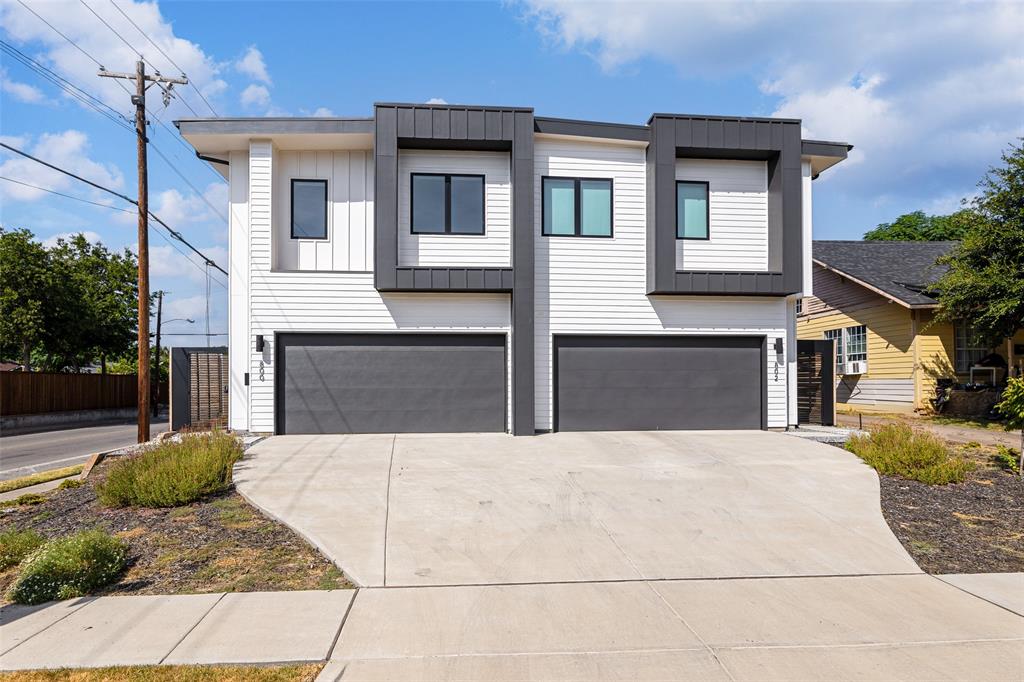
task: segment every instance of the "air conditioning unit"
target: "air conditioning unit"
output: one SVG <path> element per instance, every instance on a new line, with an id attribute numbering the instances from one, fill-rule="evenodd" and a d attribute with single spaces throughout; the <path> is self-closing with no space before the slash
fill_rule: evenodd
<path id="1" fill-rule="evenodd" d="M 867 361 L 849 361 L 844 364 L 843 371 L 843 375 L 859 375 L 867 373 Z"/>

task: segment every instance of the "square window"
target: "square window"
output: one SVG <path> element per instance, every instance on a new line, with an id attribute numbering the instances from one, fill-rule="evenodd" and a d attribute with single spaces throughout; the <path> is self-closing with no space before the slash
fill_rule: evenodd
<path id="1" fill-rule="evenodd" d="M 546 177 L 542 179 L 542 235 L 549 236 L 612 237 L 613 183 L 611 179 L 597 179 Z"/>
<path id="2" fill-rule="evenodd" d="M 427 174 L 413 173 L 411 177 L 411 214 L 410 229 L 413 234 L 454 234 L 483 235 L 485 231 L 484 206 L 485 182 L 484 176 L 475 175 Z"/>
<path id="3" fill-rule="evenodd" d="M 971 367 L 975 365 L 988 354 L 989 350 L 979 336 L 968 323 L 956 323 L 954 327 L 954 340 L 955 370 L 959 373 L 968 373 Z"/>
<path id="4" fill-rule="evenodd" d="M 327 239 L 327 180 L 314 180 L 292 179 L 291 184 L 291 238 L 296 239 Z"/>
<path id="5" fill-rule="evenodd" d="M 709 184 L 705 182 L 677 181 L 677 239 L 709 239 Z"/>
<path id="6" fill-rule="evenodd" d="M 480 176 L 450 176 L 450 205 L 451 209 L 450 228 L 451 233 L 466 234 L 484 234 L 484 178 Z"/>
<path id="7" fill-rule="evenodd" d="M 444 233 L 447 220 L 446 201 L 446 180 L 444 175 L 412 175 L 411 219 L 412 233 Z"/>

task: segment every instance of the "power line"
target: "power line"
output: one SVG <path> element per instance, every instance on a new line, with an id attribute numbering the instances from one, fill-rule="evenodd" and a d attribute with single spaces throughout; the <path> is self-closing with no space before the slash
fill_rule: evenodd
<path id="1" fill-rule="evenodd" d="M 185 77 L 184 71 L 142 28 L 138 26 L 124 10 L 113 0 L 109 0 L 112 5 L 137 29 L 161 54 Z M 220 116 L 198 88 L 190 80 L 189 84 L 195 91 L 215 116 Z"/>
<path id="2" fill-rule="evenodd" d="M 194 192 L 214 213 L 218 217 L 226 223 L 228 222 L 227 216 L 221 213 L 189 180 L 167 157 L 160 149 L 154 146 L 153 148 L 157 153 L 170 167 Z"/>
<path id="3" fill-rule="evenodd" d="M 136 213 L 135 211 L 105 204 L 66 194 L 50 189 L 22 181 L 4 176 L 0 176 L 0 180 L 3 180 L 20 185 L 56 195 L 88 204 L 132 214 Z"/>
<path id="4" fill-rule="evenodd" d="M 67 36 L 52 25 L 30 7 L 22 0 L 17 0 L 21 5 L 68 42 L 75 47 L 87 57 L 102 68 L 102 64 Z"/>
<path id="5" fill-rule="evenodd" d="M 4 142 L 0 142 L 0 146 L 16 153 L 22 156 L 66 175 L 138 206 L 138 202 L 130 197 L 98 184 L 55 165 L 42 160 Z M 183 236 L 168 225 L 151 211 L 147 211 L 148 215 L 161 225 L 176 239 L 185 245 L 206 262 L 226 276 L 230 274 L 187 241 Z"/>

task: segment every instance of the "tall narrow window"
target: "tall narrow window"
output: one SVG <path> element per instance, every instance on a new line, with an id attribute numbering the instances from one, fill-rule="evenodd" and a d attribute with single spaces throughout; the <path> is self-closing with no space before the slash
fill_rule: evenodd
<path id="1" fill-rule="evenodd" d="M 613 233 L 613 184 L 611 179 L 596 179 L 547 177 L 542 179 L 542 235 L 549 236 L 611 237 Z"/>
<path id="2" fill-rule="evenodd" d="M 983 358 L 987 355 L 989 351 L 970 325 L 966 323 L 956 323 L 954 327 L 954 345 L 956 372 L 966 373 Z"/>
<path id="3" fill-rule="evenodd" d="M 824 331 L 824 338 L 827 340 L 835 340 L 835 370 L 837 375 L 844 373 L 844 367 L 845 359 L 844 354 L 843 329 L 834 329 Z"/>
<path id="4" fill-rule="evenodd" d="M 708 239 L 710 218 L 709 211 L 709 186 L 708 182 L 677 181 L 677 239 Z"/>
<path id="5" fill-rule="evenodd" d="M 291 238 L 296 239 L 327 239 L 327 180 L 292 179 L 291 184 Z"/>
<path id="6" fill-rule="evenodd" d="M 415 234 L 446 234 L 483 235 L 485 231 L 484 206 L 484 195 L 485 187 L 484 176 L 475 175 L 425 174 L 413 173 L 411 177 L 411 232 Z"/>
<path id="7" fill-rule="evenodd" d="M 850 362 L 867 361 L 867 337 L 865 325 L 849 326 L 845 330 L 845 344 L 846 360 Z"/>

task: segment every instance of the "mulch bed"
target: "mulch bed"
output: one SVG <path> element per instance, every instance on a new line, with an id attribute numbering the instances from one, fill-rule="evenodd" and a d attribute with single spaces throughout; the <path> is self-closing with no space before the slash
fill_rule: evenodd
<path id="1" fill-rule="evenodd" d="M 989 466 L 984 466 L 973 472 L 968 480 L 959 484 L 932 486 L 891 476 L 880 476 L 882 513 L 893 532 L 922 569 L 930 573 L 1024 572 L 1024 482 L 1017 476 Z"/>
<path id="2" fill-rule="evenodd" d="M 104 476 L 107 462 L 92 472 L 84 486 L 46 493 L 46 502 L 0 510 L 0 529 L 33 529 L 48 539 L 99 526 L 128 542 L 130 567 L 117 582 L 104 590 L 104 594 L 164 594 L 278 590 L 337 589 L 352 586 L 337 567 L 288 527 L 268 518 L 231 490 L 183 507 L 167 509 L 105 508 L 97 502 L 94 484 Z M 17 574 L 14 568 L 0 574 L 0 593 L 5 592 Z"/>

